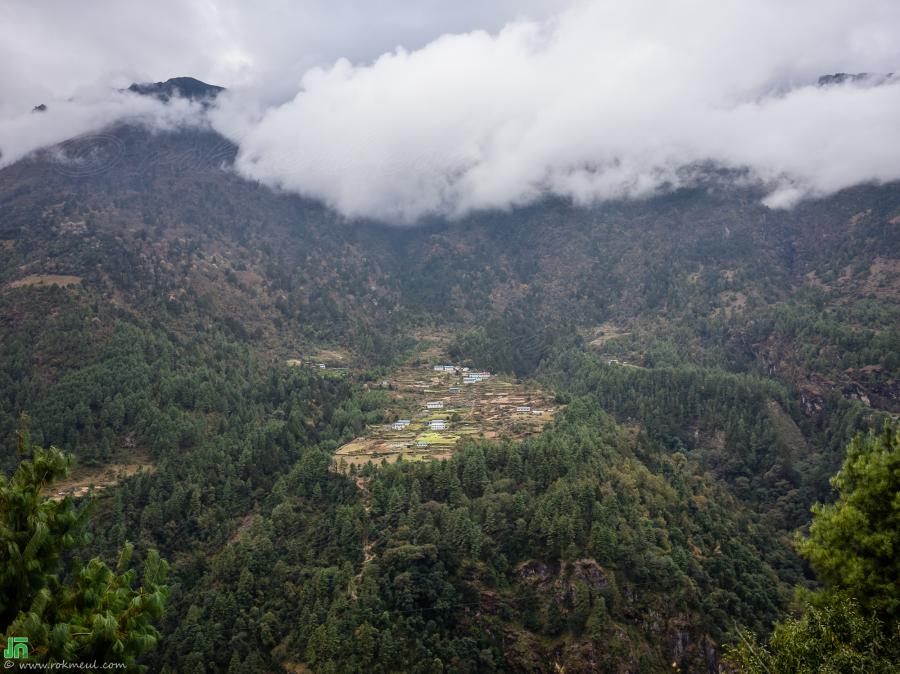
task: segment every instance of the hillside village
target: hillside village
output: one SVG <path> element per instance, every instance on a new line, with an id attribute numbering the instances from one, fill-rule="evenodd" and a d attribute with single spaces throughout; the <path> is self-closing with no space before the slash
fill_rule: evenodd
<path id="1" fill-rule="evenodd" d="M 558 407 L 549 393 L 530 383 L 519 382 L 512 377 L 452 364 L 435 364 L 404 367 L 396 371 L 393 376 L 381 382 L 381 387 L 391 391 L 392 404 L 390 411 L 393 419 L 390 423 L 367 428 L 365 435 L 339 448 L 336 453 L 336 464 L 359 467 L 369 462 L 378 463 L 382 461 L 439 459 L 449 457 L 460 442 L 466 439 L 519 438 L 540 432 L 552 419 Z"/>

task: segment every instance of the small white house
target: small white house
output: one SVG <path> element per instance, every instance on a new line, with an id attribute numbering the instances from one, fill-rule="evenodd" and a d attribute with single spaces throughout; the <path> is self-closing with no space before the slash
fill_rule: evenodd
<path id="1" fill-rule="evenodd" d="M 433 420 L 429 422 L 430 430 L 435 431 L 441 431 L 447 429 L 447 422 L 444 420 Z"/>
<path id="2" fill-rule="evenodd" d="M 443 409 L 444 405 L 443 401 L 430 401 L 426 403 L 426 408 L 430 410 L 437 409 Z"/>
<path id="3" fill-rule="evenodd" d="M 539 410 L 535 409 L 536 410 L 532 410 L 532 414 L 535 415 L 541 415 L 543 414 L 543 410 Z"/>
<path id="4" fill-rule="evenodd" d="M 525 413 L 527 413 L 531 411 L 531 407 L 529 406 L 517 406 L 516 408 L 516 412 Z"/>
<path id="5" fill-rule="evenodd" d="M 428 442 L 424 440 L 417 440 L 415 444 L 417 448 L 418 447 L 423 448 L 421 447 L 426 447 L 428 446 Z"/>
<path id="6" fill-rule="evenodd" d="M 456 386 L 449 388 L 449 393 L 453 394 L 457 394 L 461 391 L 460 387 Z"/>

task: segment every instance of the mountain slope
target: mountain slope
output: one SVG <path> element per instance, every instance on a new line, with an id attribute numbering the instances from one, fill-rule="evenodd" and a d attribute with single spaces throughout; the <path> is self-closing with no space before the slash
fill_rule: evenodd
<path id="1" fill-rule="evenodd" d="M 235 146 L 203 127 L 160 132 L 123 124 L 30 157 L 0 171 L 0 458 L 6 470 L 16 462 L 15 429 L 28 411 L 35 441 L 73 451 L 83 468 L 140 460 L 152 468 L 105 486 L 95 549 L 108 554 L 130 538 L 141 551 L 156 546 L 171 560 L 175 585 L 156 670 L 326 671 L 427 670 L 461 671 L 664 671 L 675 661 L 687 671 L 717 670 L 719 645 L 733 639 L 735 622 L 762 631 L 786 609 L 791 585 L 811 583 L 788 541 L 815 499 L 823 499 L 848 437 L 899 410 L 900 185 L 863 186 L 781 212 L 763 208 L 755 191 L 713 174 L 706 183 L 652 199 L 579 208 L 552 199 L 508 212 L 476 213 L 456 221 L 431 220 L 413 228 L 346 220 L 320 204 L 248 182 L 232 171 Z M 370 385 L 395 363 L 447 334 L 456 361 L 541 379 L 568 408 L 554 427 L 522 444 L 499 439 L 465 446 L 451 462 L 364 468 L 362 474 L 338 475 L 331 462 L 332 451 L 385 419 L 386 394 Z M 336 379 L 286 364 L 287 359 L 308 360 L 325 348 L 345 351 L 350 374 Z"/>

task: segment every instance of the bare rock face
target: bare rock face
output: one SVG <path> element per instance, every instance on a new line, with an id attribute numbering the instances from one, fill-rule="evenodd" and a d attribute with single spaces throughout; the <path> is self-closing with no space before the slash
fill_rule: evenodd
<path id="1" fill-rule="evenodd" d="M 556 640 L 505 624 L 492 623 L 492 627 L 503 632 L 504 643 L 514 644 L 509 650 L 510 664 L 514 671 L 564 671 L 571 674 L 605 671 L 620 674 L 637 674 L 661 658 L 676 671 L 719 673 L 720 663 L 718 645 L 699 626 L 699 617 L 681 612 L 675 602 L 648 598 L 631 585 L 617 586 L 613 574 L 590 557 L 553 563 L 536 560 L 523 561 L 516 569 L 517 580 L 539 595 L 545 608 L 552 606 L 561 612 L 563 621 L 570 621 L 579 590 L 588 589 L 593 601 L 609 607 L 617 605 L 627 613 L 644 618 L 640 628 L 645 635 L 652 635 L 652 642 L 663 646 L 663 653 L 649 651 L 647 646 L 614 619 L 592 619 L 580 630 Z"/>
<path id="2" fill-rule="evenodd" d="M 573 580 L 580 580 L 584 582 L 593 590 L 608 590 L 611 586 L 608 578 L 602 567 L 593 559 L 582 559 L 575 561 L 572 565 L 571 576 Z"/>
<path id="3" fill-rule="evenodd" d="M 518 578 L 529 585 L 545 583 L 556 575 L 556 571 L 549 565 L 539 561 L 531 560 L 521 564 L 517 571 Z"/>

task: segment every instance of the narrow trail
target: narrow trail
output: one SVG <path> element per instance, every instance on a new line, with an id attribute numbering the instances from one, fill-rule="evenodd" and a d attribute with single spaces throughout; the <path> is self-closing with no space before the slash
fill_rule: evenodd
<path id="1" fill-rule="evenodd" d="M 357 595 L 357 588 L 361 582 L 367 565 L 375 559 L 375 555 L 373 551 L 375 542 L 369 539 L 367 534 L 363 540 L 362 550 L 363 554 L 363 560 L 358 574 L 355 575 L 350 584 L 349 593 L 351 598 L 356 599 Z M 357 477 L 355 480 L 356 485 L 362 494 L 363 506 L 367 516 L 371 508 L 371 492 L 368 486 L 368 480 L 363 477 Z"/>

